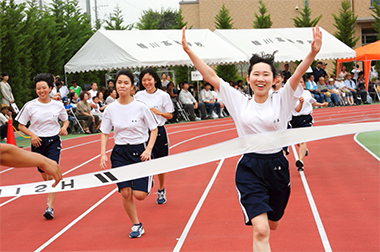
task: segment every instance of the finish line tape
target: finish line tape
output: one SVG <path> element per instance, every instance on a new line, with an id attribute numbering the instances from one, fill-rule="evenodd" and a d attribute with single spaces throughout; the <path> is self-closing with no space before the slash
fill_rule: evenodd
<path id="1" fill-rule="evenodd" d="M 0 187 L 0 197 L 7 197 L 69 191 L 97 187 L 107 185 L 118 182 L 174 171 L 206 163 L 247 153 L 267 150 L 300 143 L 357 133 L 380 130 L 380 122 L 373 122 L 371 123 L 345 124 L 292 129 L 277 131 L 238 138 L 202 148 L 149 161 L 97 172 L 65 178 L 57 184 L 55 188 L 52 187 L 53 181 L 46 181 L 27 184 L 7 186 Z"/>

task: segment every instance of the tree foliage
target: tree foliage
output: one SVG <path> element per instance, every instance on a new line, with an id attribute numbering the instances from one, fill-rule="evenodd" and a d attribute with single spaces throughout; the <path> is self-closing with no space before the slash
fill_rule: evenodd
<path id="1" fill-rule="evenodd" d="M 359 39 L 359 37 L 354 38 L 355 29 L 356 25 L 356 21 L 358 17 L 357 15 L 355 16 L 353 12 L 351 10 L 351 5 L 349 0 L 343 0 L 341 3 L 341 8 L 339 11 L 339 17 L 334 14 L 332 14 L 332 15 L 335 21 L 334 27 L 338 28 L 337 29 L 337 30 L 334 34 L 334 36 L 340 40 L 348 46 L 352 48 L 354 48 L 356 44 Z"/>
<path id="2" fill-rule="evenodd" d="M 317 25 L 322 16 L 322 14 L 317 17 L 318 18 L 312 19 L 311 18 L 311 10 L 309 7 L 308 0 L 304 0 L 303 4 L 303 8 L 300 13 L 302 17 L 298 17 L 292 18 L 295 27 L 313 27 Z"/>
<path id="3" fill-rule="evenodd" d="M 173 11 L 173 10 L 169 8 L 167 9 L 162 9 L 158 11 L 152 9 L 146 10 L 148 11 L 143 11 L 143 15 L 139 18 L 139 22 L 137 23 L 136 24 L 136 28 L 140 30 L 164 29 L 172 29 L 177 23 L 176 21 L 178 17 L 178 15 L 177 11 Z"/>
<path id="4" fill-rule="evenodd" d="M 375 19 L 375 21 L 372 25 L 377 33 L 377 40 L 380 40 L 380 5 L 375 2 L 373 4 L 374 9 L 371 11 L 374 13 L 370 15 Z"/>
<path id="5" fill-rule="evenodd" d="M 7 71 L 10 77 L 9 82 L 15 97 L 15 101 L 19 107 L 32 98 L 36 96 L 32 82 L 33 77 L 38 73 L 47 72 L 63 76 L 64 72 L 63 66 L 83 45 L 90 37 L 93 33 L 91 26 L 89 17 L 85 14 L 81 13 L 77 0 L 53 0 L 49 6 L 41 10 L 34 1 L 18 4 L 13 0 L 1 0 L 0 5 L 0 71 Z M 95 76 L 87 73 L 86 78 L 92 78 Z M 87 80 L 82 79 L 80 85 Z"/>
<path id="6" fill-rule="evenodd" d="M 214 21 L 216 30 L 217 29 L 233 29 L 233 20 L 230 16 L 229 10 L 224 6 L 224 3 L 219 11 L 219 12 L 215 17 L 215 21 Z M 236 65 L 219 65 L 216 67 L 216 71 L 217 75 L 226 81 L 233 81 L 237 79 L 238 79 L 238 72 L 235 66 Z"/>
<path id="7" fill-rule="evenodd" d="M 255 13 L 255 18 L 256 18 L 253 22 L 253 28 L 257 29 L 264 28 L 271 28 L 273 22 L 271 21 L 270 14 L 266 15 L 267 11 L 266 5 L 264 4 L 262 0 L 260 0 L 259 3 L 260 5 L 259 10 L 260 16 Z"/>
<path id="8" fill-rule="evenodd" d="M 107 30 L 130 30 L 133 28 L 133 24 L 128 24 L 130 25 L 123 26 L 124 19 L 122 13 L 122 11 L 118 5 L 115 8 L 110 21 L 107 21 L 106 19 L 107 26 L 104 28 Z"/>

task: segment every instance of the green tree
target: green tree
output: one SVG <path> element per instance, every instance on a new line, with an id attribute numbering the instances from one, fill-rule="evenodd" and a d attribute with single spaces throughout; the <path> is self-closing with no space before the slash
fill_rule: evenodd
<path id="1" fill-rule="evenodd" d="M 354 36 L 356 24 L 356 20 L 359 17 L 354 15 L 353 11 L 351 11 L 351 5 L 349 0 L 343 0 L 341 3 L 341 8 L 339 11 L 339 16 L 332 14 L 335 21 L 334 26 L 338 29 L 333 35 L 348 46 L 354 48 L 359 38 Z M 354 63 L 350 62 L 344 64 L 349 72 L 352 70 Z M 336 60 L 335 63 L 336 66 Z"/>
<path id="2" fill-rule="evenodd" d="M 133 24 L 127 25 L 128 26 L 123 26 L 124 19 L 122 13 L 122 11 L 118 5 L 117 5 L 114 10 L 114 12 L 111 17 L 111 20 L 109 21 L 106 20 L 107 26 L 104 28 L 107 30 L 130 30 L 133 28 Z"/>
<path id="3" fill-rule="evenodd" d="M 214 21 L 216 30 L 217 29 L 233 29 L 233 20 L 230 16 L 229 10 L 224 6 L 224 3 L 219 11 L 219 12 L 215 17 L 215 21 Z M 238 76 L 238 72 L 235 66 L 236 65 L 219 65 L 216 67 L 216 71 L 217 75 L 226 81 L 234 81 L 239 78 Z"/>
<path id="4" fill-rule="evenodd" d="M 161 11 L 158 11 L 150 9 L 146 11 L 143 11 L 143 15 L 139 18 L 139 22 L 137 24 L 136 22 L 136 27 L 140 30 L 164 29 L 170 29 L 177 24 L 176 19 L 177 21 L 178 15 L 177 11 L 174 11 L 170 9 L 170 8 L 165 10 L 161 8 Z"/>
<path id="5" fill-rule="evenodd" d="M 29 34 L 25 34 L 26 28 L 26 16 L 25 11 L 26 7 L 26 3 L 16 4 L 14 0 L 7 1 L 3 0 L 0 4 L 0 36 L 1 46 L 0 57 L 1 61 L 0 63 L 1 71 L 4 71 L 8 72 L 10 78 L 9 80 L 15 100 L 16 104 L 20 107 L 26 102 L 31 99 L 31 55 L 30 57 L 31 52 L 29 40 L 32 38 Z"/>
<path id="6" fill-rule="evenodd" d="M 255 12 L 255 16 L 256 20 L 253 21 L 253 28 L 257 29 L 264 28 L 271 28 L 273 22 L 271 21 L 270 14 L 266 15 L 267 11 L 266 5 L 264 4 L 262 0 L 260 0 L 259 3 L 260 5 L 259 10 L 260 16 L 258 16 Z"/>
<path id="7" fill-rule="evenodd" d="M 304 8 L 301 11 L 301 17 L 298 17 L 292 18 L 295 27 L 313 27 L 317 25 L 322 16 L 322 14 L 317 17 L 318 18 L 312 19 L 311 18 L 311 10 L 309 7 L 308 0 L 304 0 L 303 4 Z"/>
<path id="8" fill-rule="evenodd" d="M 377 40 L 380 40 L 380 5 L 375 2 L 373 4 L 374 9 L 372 10 L 373 14 L 371 14 L 372 18 L 373 16 L 375 20 L 376 21 L 372 23 L 372 25 L 377 33 Z"/>

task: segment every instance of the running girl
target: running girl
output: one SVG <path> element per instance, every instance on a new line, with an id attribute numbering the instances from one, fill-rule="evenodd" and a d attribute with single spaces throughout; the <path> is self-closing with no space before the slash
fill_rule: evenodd
<path id="1" fill-rule="evenodd" d="M 153 150 L 152 150 L 154 158 L 158 158 L 168 156 L 169 152 L 169 144 L 166 130 L 164 126 L 166 120 L 170 120 L 174 111 L 173 104 L 169 94 L 161 90 L 161 81 L 155 70 L 149 68 L 142 70 L 139 76 L 140 89 L 141 91 L 137 92 L 135 98 L 140 100 L 147 104 L 151 111 L 157 116 L 158 124 L 158 132 L 156 141 Z M 164 186 L 165 177 L 165 173 L 158 175 L 159 181 L 159 187 L 157 193 L 157 197 L 156 204 L 165 204 L 167 201 L 166 196 L 166 192 Z"/>
<path id="2" fill-rule="evenodd" d="M 185 38 L 185 28 L 184 26 L 182 41 L 183 48 L 190 58 L 194 65 L 202 75 L 219 93 L 235 123 L 239 137 L 286 129 L 288 120 L 299 96 L 302 94 L 302 87 L 298 82 L 312 62 L 321 47 L 321 33 L 318 27 L 313 28 L 313 41 L 311 45 L 311 50 L 284 86 L 276 92 L 269 93 L 275 79 L 276 71 L 274 64 L 274 55 L 259 55 L 255 54 L 251 57 L 246 79 L 254 93 L 252 98 L 233 88 L 226 82 L 218 77 L 215 72 L 196 55 L 189 47 Z M 274 230 L 278 227 L 288 201 L 290 190 L 289 164 L 280 147 L 272 150 L 261 151 L 257 153 L 247 153 L 242 156 L 237 166 L 235 181 L 240 204 L 245 218 L 245 225 L 253 225 L 253 251 L 270 251 L 269 238 L 270 229 Z"/>
<path id="3" fill-rule="evenodd" d="M 50 98 L 49 94 L 53 86 L 54 79 L 53 75 L 46 73 L 36 74 L 33 80 L 38 98 L 32 100 L 25 104 L 16 118 L 19 123 L 18 129 L 31 138 L 31 151 L 39 153 L 53 160 L 59 165 L 61 150 L 61 142 L 60 135 L 67 135 L 67 127 L 69 126 L 68 115 L 62 103 Z M 53 209 L 56 193 L 48 193 L 47 207 L 43 215 L 46 219 L 51 219 L 54 217 L 54 213 Z M 38 167 L 38 170 L 41 174 L 44 181 L 51 180 L 54 178 L 50 175 L 48 175 Z M 58 122 L 58 118 L 63 122 L 63 126 L 61 128 Z M 30 121 L 29 129 L 25 126 Z"/>
<path id="4" fill-rule="evenodd" d="M 103 170 L 107 168 L 106 163 L 108 159 L 106 153 L 106 147 L 108 138 L 113 126 L 114 129 L 114 140 L 115 144 L 111 156 L 111 168 L 115 168 L 151 159 L 151 154 L 157 135 L 157 122 L 154 116 L 146 105 L 142 102 L 135 99 L 131 96 L 131 91 L 134 87 L 132 82 L 133 76 L 131 72 L 125 69 L 120 69 L 116 75 L 116 87 L 119 97 L 115 102 L 109 104 L 104 112 L 103 119 L 101 126 L 101 155 L 100 166 Z M 144 234 L 144 230 L 142 224 L 138 219 L 136 207 L 133 200 L 133 196 L 138 200 L 143 200 L 150 192 L 152 185 L 152 176 L 142 178 L 118 183 L 117 185 L 122 198 L 123 206 L 133 224 L 132 229 L 129 235 L 130 238 L 137 238 Z M 149 143 L 145 145 L 149 137 Z M 148 132 L 150 129 L 150 136 Z"/>

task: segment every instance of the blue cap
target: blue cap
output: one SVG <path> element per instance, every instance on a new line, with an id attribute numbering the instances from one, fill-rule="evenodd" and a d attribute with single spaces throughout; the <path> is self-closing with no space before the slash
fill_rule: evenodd
<path id="1" fill-rule="evenodd" d="M 68 102 L 68 98 L 67 97 L 63 97 L 62 100 L 64 102 Z"/>

